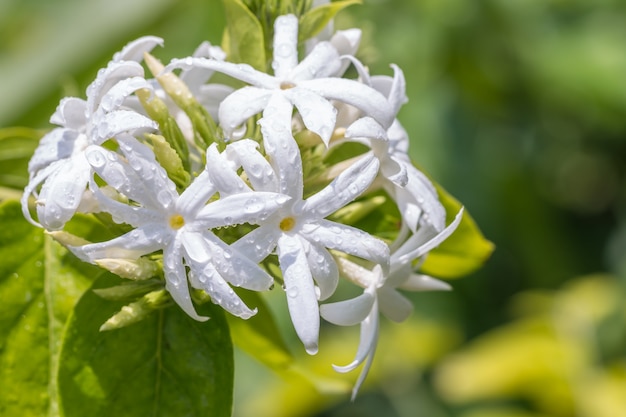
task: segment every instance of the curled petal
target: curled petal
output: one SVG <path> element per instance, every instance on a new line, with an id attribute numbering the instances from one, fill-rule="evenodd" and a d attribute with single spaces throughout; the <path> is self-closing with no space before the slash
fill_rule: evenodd
<path id="1" fill-rule="evenodd" d="M 174 300 L 189 316 L 198 321 L 205 321 L 209 318 L 198 315 L 193 305 L 188 285 L 186 268 L 181 261 L 181 252 L 179 244 L 175 244 L 163 251 L 164 262 L 163 267 L 166 283 L 166 288 Z"/>
<path id="2" fill-rule="evenodd" d="M 320 314 L 323 318 L 331 323 L 342 326 L 348 326 L 355 325 L 362 322 L 371 313 L 376 298 L 368 292 L 365 292 L 354 298 L 337 302 L 324 304 L 320 306 Z"/>
<path id="3" fill-rule="evenodd" d="M 267 107 L 269 100 L 272 95 L 272 91 L 265 89 L 249 86 L 236 90 L 222 101 L 219 107 L 218 116 L 221 126 L 226 136 L 230 137 L 232 132 L 251 117 L 261 112 Z"/>
<path id="4" fill-rule="evenodd" d="M 102 97 L 116 84 L 123 79 L 135 77 L 143 77 L 144 73 L 143 67 L 139 63 L 132 61 L 121 61 L 117 62 L 110 62 L 108 66 L 104 69 L 100 70 L 97 77 L 87 88 L 87 111 L 89 115 L 95 113 L 100 104 Z"/>
<path id="5" fill-rule="evenodd" d="M 295 87 L 292 89 L 286 90 L 285 94 L 298 110 L 307 129 L 319 135 L 326 146 L 328 146 L 335 124 L 337 111 L 333 105 L 327 100 L 305 89 Z"/>
<path id="6" fill-rule="evenodd" d="M 298 238 L 283 234 L 278 240 L 278 257 L 283 276 L 288 306 L 292 322 L 298 336 L 304 345 L 308 354 L 317 354 L 320 320 L 318 303 L 315 289 L 304 251 Z"/>
<path id="7" fill-rule="evenodd" d="M 50 118 L 51 123 L 71 129 L 78 130 L 83 128 L 87 122 L 86 113 L 86 101 L 82 99 L 73 97 L 66 97 L 61 100 L 56 110 Z"/>
<path id="8" fill-rule="evenodd" d="M 331 296 L 337 288 L 339 275 L 337 265 L 332 256 L 326 249 L 310 242 L 304 239 L 301 239 L 303 245 L 306 249 L 307 257 L 309 265 L 312 275 L 320 290 L 319 299 L 324 300 Z"/>
<path id="9" fill-rule="evenodd" d="M 70 158 L 74 152 L 76 147 L 86 143 L 86 138 L 82 135 L 74 130 L 62 128 L 55 128 L 40 139 L 39 144 L 29 162 L 28 168 L 31 178 L 40 170 L 57 162 L 64 159 Z"/>
<path id="10" fill-rule="evenodd" d="M 133 61 L 140 62 L 143 58 L 145 52 L 149 52 L 158 45 L 162 47 L 164 43 L 164 39 L 153 36 L 144 36 L 133 41 L 124 46 L 124 48 L 113 56 L 113 61 Z"/>
<path id="11" fill-rule="evenodd" d="M 154 121 L 132 110 L 118 110 L 105 114 L 94 127 L 91 138 L 94 144 L 100 144 L 109 139 L 117 136 L 122 133 L 127 132 L 137 134 L 139 130 L 146 131 L 155 130 L 159 127 Z"/>

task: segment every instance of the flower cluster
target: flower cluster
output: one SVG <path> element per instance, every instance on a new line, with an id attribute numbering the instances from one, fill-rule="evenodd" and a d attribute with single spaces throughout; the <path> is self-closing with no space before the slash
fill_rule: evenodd
<path id="1" fill-rule="evenodd" d="M 30 181 L 21 200 L 25 217 L 48 230 L 81 259 L 135 280 L 161 276 L 172 299 L 193 319 L 206 320 L 196 312 L 197 293 L 204 294 L 233 315 L 246 319 L 257 312 L 241 300 L 236 287 L 254 291 L 269 290 L 277 281 L 283 286 L 295 331 L 309 354 L 317 353 L 321 318 L 340 326 L 361 324 L 361 339 L 354 362 L 334 369 L 345 373 L 366 362 L 355 392 L 367 372 L 377 343 L 379 312 L 395 322 L 406 319 L 412 306 L 397 290 L 436 290 L 449 288 L 444 282 L 414 272 L 427 253 L 454 232 L 462 212 L 447 226 L 445 211 L 431 182 L 412 164 L 408 156 L 408 136 L 395 117 L 406 99 L 403 72 L 394 66 L 394 76 L 372 76 L 354 56 L 361 36 L 358 30 L 339 31 L 327 41 L 309 42 L 305 58 L 298 60 L 298 18 L 286 14 L 275 19 L 272 75 L 240 63 L 227 62 L 221 49 L 204 43 L 193 56 L 174 60 L 164 68 L 149 52 L 163 41 L 152 36 L 136 40 L 120 51 L 87 89 L 87 99 L 64 98 L 50 120 L 59 127 L 44 136 L 29 165 Z M 110 240 L 92 243 L 62 231 L 77 212 L 93 213 L 117 226 L 118 235 Z M 398 220 L 392 234 L 357 228 L 358 220 L 381 201 L 393 203 Z M 341 278 L 363 289 L 362 295 L 343 301 L 328 301 L 335 293 Z M 232 81 L 230 86 L 209 82 L 215 72 Z M 343 77 L 351 64 L 357 79 Z M 142 62 L 150 68 L 155 78 L 146 78 Z"/>

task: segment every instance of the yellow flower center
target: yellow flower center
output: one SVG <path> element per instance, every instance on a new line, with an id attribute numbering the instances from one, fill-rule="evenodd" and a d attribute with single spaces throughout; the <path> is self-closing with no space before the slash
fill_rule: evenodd
<path id="1" fill-rule="evenodd" d="M 283 219 L 282 219 L 280 223 L 279 224 L 280 229 L 285 232 L 289 231 L 293 229 L 296 223 L 296 220 L 292 217 L 287 217 Z"/>
<path id="2" fill-rule="evenodd" d="M 178 214 L 176 214 L 171 216 L 169 220 L 169 224 L 171 228 L 177 230 L 183 227 L 185 223 L 184 217 Z"/>
<path id="3" fill-rule="evenodd" d="M 280 87 L 283 91 L 284 90 L 290 89 L 296 86 L 294 83 L 287 81 L 283 81 L 284 82 L 281 82 Z"/>

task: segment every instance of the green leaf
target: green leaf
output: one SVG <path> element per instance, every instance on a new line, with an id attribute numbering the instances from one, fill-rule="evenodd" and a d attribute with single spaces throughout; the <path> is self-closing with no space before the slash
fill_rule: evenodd
<path id="1" fill-rule="evenodd" d="M 265 71 L 267 64 L 266 48 L 263 29 L 261 24 L 257 18 L 245 5 L 241 0 L 223 0 L 227 25 L 224 34 L 222 45 L 223 49 L 227 52 L 229 61 L 239 63 L 246 63 L 258 70 Z"/>
<path id="2" fill-rule="evenodd" d="M 61 352 L 58 379 L 61 407 L 65 417 L 132 416 L 202 416 L 227 417 L 231 415 L 233 379 L 233 356 L 228 327 L 221 308 L 209 303 L 200 307 L 201 313 L 212 318 L 203 323 L 192 320 L 177 307 L 158 311 L 140 322 L 118 330 L 99 332 L 99 327 L 122 307 L 125 303 L 107 301 L 88 290 L 78 303 L 68 323 Z M 104 277 L 94 283 L 93 289 L 119 284 L 120 280 L 112 277 Z"/>
<path id="3" fill-rule="evenodd" d="M 351 5 L 357 4 L 361 4 L 361 0 L 343 0 L 324 4 L 314 8 L 305 13 L 299 20 L 299 42 L 302 42 L 315 36 L 330 22 L 339 11 Z"/>
<path id="4" fill-rule="evenodd" d="M 455 232 L 439 246 L 428 254 L 424 263 L 420 268 L 420 272 L 426 274 L 445 279 L 458 278 L 471 273 L 480 268 L 489 257 L 494 249 L 494 244 L 485 238 L 472 218 L 465 209 L 461 222 Z M 440 200 L 446 209 L 448 225 L 461 208 L 461 204 L 441 187 L 436 185 Z"/>
<path id="5" fill-rule="evenodd" d="M 247 306 L 258 309 L 258 313 L 246 320 L 231 315 L 227 315 L 229 325 L 233 341 L 240 349 L 278 373 L 285 371 L 292 364 L 294 359 L 283 340 L 279 330 L 269 309 L 259 294 L 254 292 L 238 289 L 237 293 Z"/>
<path id="6" fill-rule="evenodd" d="M 56 370 L 56 357 L 63 326 L 75 302 L 89 285 L 89 281 L 100 274 L 100 269 L 81 262 L 37 228 L 24 221 L 19 202 L 8 201 L 0 206 L 0 256 L 2 260 L 0 264 L 0 323 L 0 415 L 39 416 L 50 415 L 56 417 L 55 384 L 49 380 Z M 79 219 L 74 225 L 86 231 L 90 230 L 91 224 Z"/>
<path id="7" fill-rule="evenodd" d="M 6 187 L 0 194 L 0 198 L 5 198 L 10 197 L 16 199 L 20 197 L 21 193 L 12 192 L 12 190 L 21 190 L 28 184 L 28 163 L 36 148 L 44 132 L 27 128 L 15 127 L 0 129 L 0 163 L 2 166 L 0 173 L 0 187 Z"/>

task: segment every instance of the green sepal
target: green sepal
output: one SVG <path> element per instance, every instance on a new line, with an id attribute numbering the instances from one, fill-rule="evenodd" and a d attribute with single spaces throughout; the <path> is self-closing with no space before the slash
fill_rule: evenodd
<path id="1" fill-rule="evenodd" d="M 261 23 L 257 18 L 241 0 L 223 0 L 227 25 L 223 35 L 222 48 L 227 52 L 229 62 L 245 63 L 260 71 L 266 71 L 268 62 L 267 51 L 269 47 L 265 41 L 263 28 Z"/>
<path id="2" fill-rule="evenodd" d="M 169 178 L 175 183 L 180 190 L 184 190 L 189 184 L 191 180 L 191 176 L 185 167 L 183 161 L 178 153 L 171 145 L 164 136 L 153 134 L 146 134 L 146 136 L 151 142 L 155 156 L 160 165 L 164 168 L 167 173 Z"/>
<path id="3" fill-rule="evenodd" d="M 429 253 L 420 269 L 421 273 L 445 279 L 458 278 L 469 274 L 480 268 L 489 257 L 495 248 L 493 243 L 486 239 L 469 213 L 465 210 L 461 221 L 455 232 L 440 245 Z M 460 203 L 440 186 L 435 184 L 441 202 L 446 210 L 446 222 L 450 223 L 462 207 Z"/>
<path id="4" fill-rule="evenodd" d="M 299 22 L 299 27 L 298 38 L 299 42 L 303 42 L 315 36 L 332 20 L 339 11 L 351 5 L 358 4 L 362 4 L 361 0 L 342 0 L 324 4 L 310 10 L 300 17 Z"/>
<path id="5" fill-rule="evenodd" d="M 190 170 L 189 152 L 186 140 L 176 121 L 170 114 L 166 104 L 158 97 L 148 90 L 140 90 L 135 93 L 150 118 L 156 121 L 159 125 L 159 130 L 172 148 L 176 152 L 180 159 L 183 167 L 186 171 Z"/>

